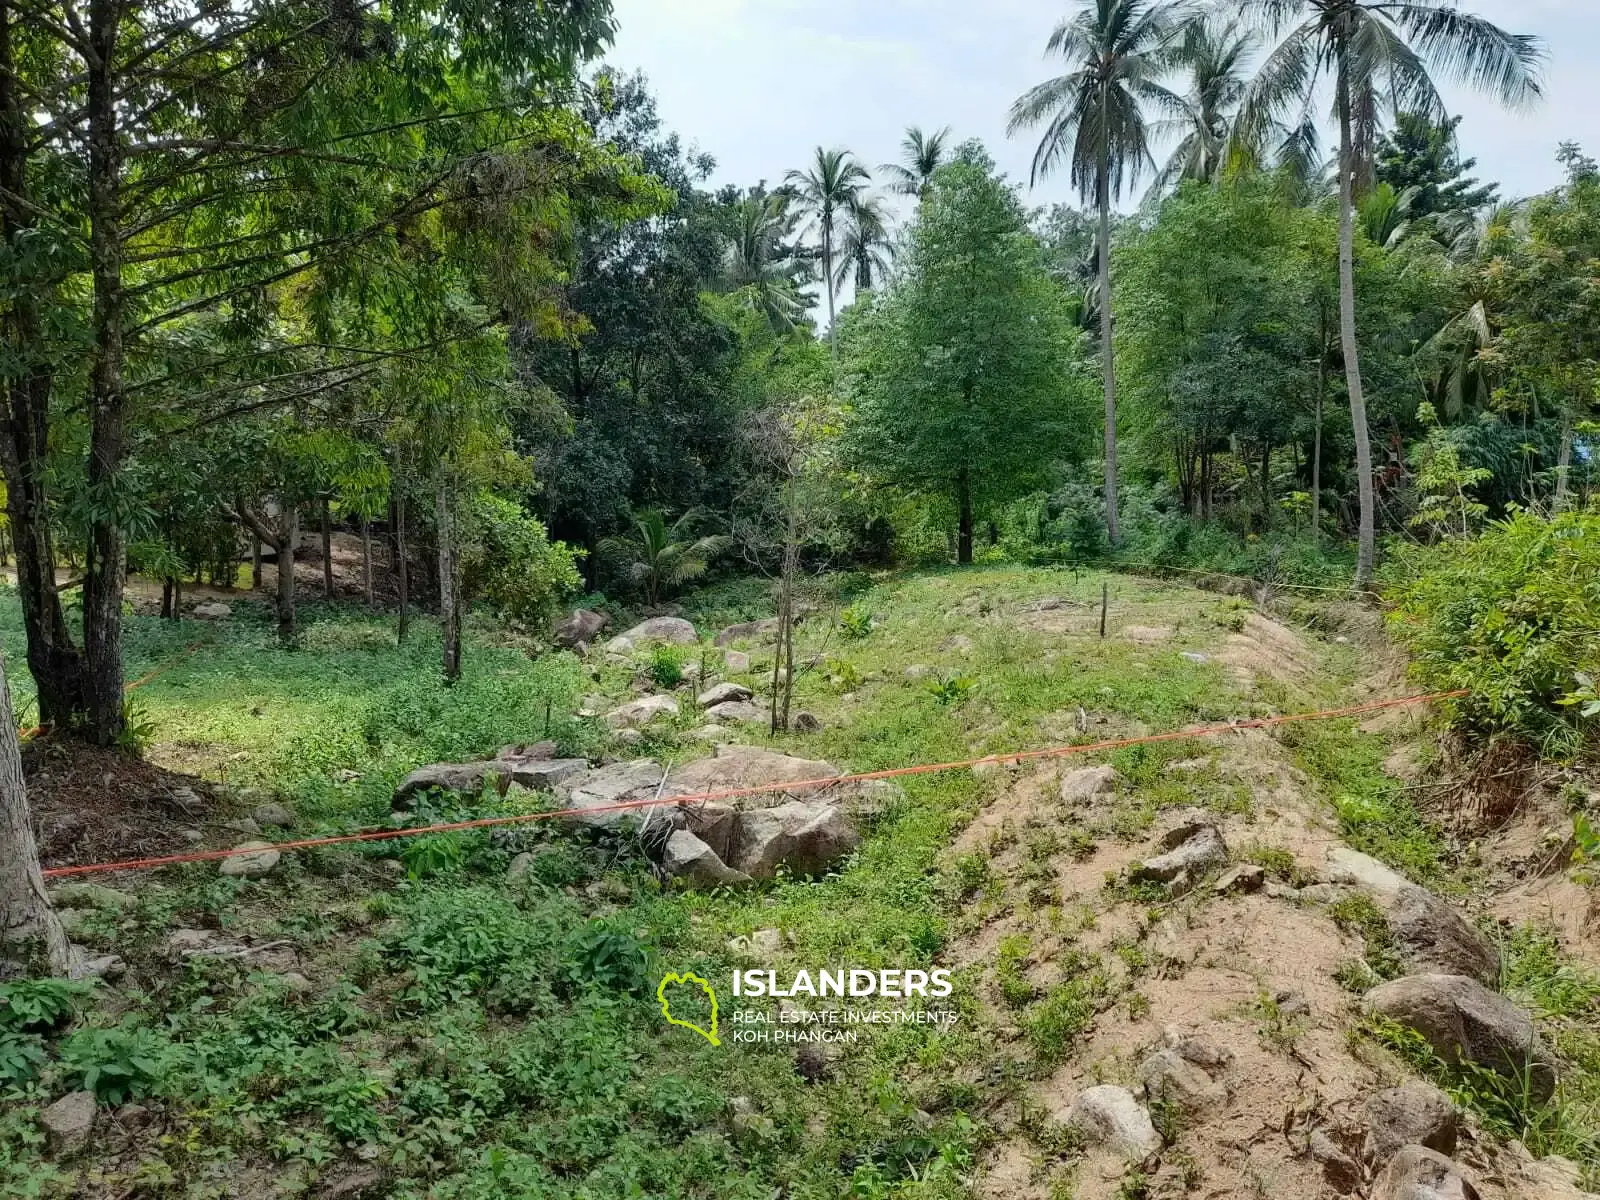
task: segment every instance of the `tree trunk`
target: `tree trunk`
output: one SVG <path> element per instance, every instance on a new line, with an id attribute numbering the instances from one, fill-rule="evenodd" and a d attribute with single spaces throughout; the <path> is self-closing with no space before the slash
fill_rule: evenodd
<path id="1" fill-rule="evenodd" d="M 15 362 L 6 390 L 7 411 L 0 423 L 0 463 L 7 489 L 7 509 L 16 558 L 18 591 L 26 639 L 28 667 L 37 685 L 39 723 L 67 727 L 81 725 L 87 714 L 82 655 L 74 645 L 56 588 L 55 559 L 47 491 L 49 410 L 53 378 L 49 365 L 35 356 L 42 341 L 38 294 L 24 285 L 9 297 L 0 320 L 0 342 Z M 11 36 L 12 14 L 9 5 L 0 4 L 0 235 L 10 247 L 34 222 L 28 207 L 28 124 L 19 95 Z"/>
<path id="2" fill-rule="evenodd" d="M 72 951 L 63 927 L 51 908 L 44 886 L 28 806 L 15 720 L 3 660 L 0 660 L 0 943 L 39 939 L 43 942 L 52 975 L 68 975 L 72 966 Z"/>
<path id="3" fill-rule="evenodd" d="M 374 606 L 371 534 L 371 523 L 368 517 L 362 516 L 361 523 L 362 572 L 364 602 L 369 609 Z"/>
<path id="4" fill-rule="evenodd" d="M 330 502 L 325 495 L 320 501 L 320 529 L 324 592 L 324 598 L 330 600 L 334 597 L 334 576 L 332 558 L 332 536 Z"/>
<path id="5" fill-rule="evenodd" d="M 87 182 L 90 235 L 89 255 L 93 290 L 92 349 L 89 376 L 90 441 L 86 484 L 89 496 L 98 500 L 90 523 L 83 595 L 83 613 L 89 736 L 100 745 L 115 744 L 123 729 L 124 695 L 121 647 L 122 603 L 126 572 L 126 535 L 110 501 L 119 484 L 125 446 L 122 247 L 120 174 L 122 166 L 115 73 L 121 9 L 113 0 L 92 0 L 89 6 L 89 42 L 92 52 L 86 61 L 86 109 L 89 145 Z"/>
<path id="6" fill-rule="evenodd" d="M 1099 208 L 1098 255 L 1102 367 L 1104 384 L 1104 495 L 1108 538 L 1112 545 L 1119 543 L 1116 391 L 1113 336 L 1112 287 L 1109 259 L 1110 253 L 1110 172 L 1107 149 L 1102 145 L 1097 183 L 1097 196 Z"/>
<path id="7" fill-rule="evenodd" d="M 831 228 L 825 225 L 822 231 L 822 250 L 824 266 L 824 280 L 828 306 L 829 322 L 829 344 L 831 357 L 837 360 L 837 349 L 834 286 L 833 280 Z"/>
<path id="8" fill-rule="evenodd" d="M 1262 513 L 1264 530 L 1269 530 L 1271 526 L 1271 457 L 1272 449 L 1270 440 L 1263 445 L 1261 468 L 1262 472 L 1261 481 Z"/>
<path id="9" fill-rule="evenodd" d="M 275 598 L 278 634 L 281 643 L 286 646 L 294 644 L 297 634 L 296 589 L 295 582 L 295 552 L 299 538 L 299 513 L 296 504 L 286 502 L 280 518 L 280 541 L 276 544 L 277 564 L 276 594 Z"/>
<path id="10" fill-rule="evenodd" d="M 1327 316 L 1325 307 L 1319 305 L 1318 373 L 1315 400 L 1314 439 L 1311 478 L 1311 525 L 1313 541 L 1320 542 L 1321 478 L 1323 428 L 1323 413 L 1327 383 Z"/>
<path id="11" fill-rule="evenodd" d="M 439 599 L 443 647 L 443 673 L 447 685 L 458 681 L 461 674 L 461 638 L 454 483 L 449 464 L 440 464 L 436 481 L 436 535 L 439 582 Z"/>
<path id="12" fill-rule="evenodd" d="M 410 601 L 408 559 L 405 528 L 405 505 L 403 496 L 397 494 L 395 498 L 395 523 L 394 536 L 398 597 L 397 644 L 404 644 L 407 639 L 409 630 L 409 607 Z"/>
<path id="13" fill-rule="evenodd" d="M 959 511 L 957 554 L 958 565 L 969 565 L 973 560 L 973 525 L 974 525 L 969 472 L 964 466 L 957 476 L 957 496 Z"/>
<path id="14" fill-rule="evenodd" d="M 793 649 L 794 588 L 799 566 L 798 495 L 795 476 L 791 470 L 786 489 L 785 531 L 779 589 L 777 642 L 774 659 L 770 729 L 773 734 L 789 729 L 794 682 Z"/>
<path id="15" fill-rule="evenodd" d="M 173 577 L 168 575 L 163 580 L 161 607 L 160 615 L 162 619 L 173 619 L 175 611 L 173 600 Z"/>
<path id="16" fill-rule="evenodd" d="M 1342 69 L 1337 83 L 1340 126 L 1340 211 L 1339 254 L 1341 343 L 1350 402 L 1357 461 L 1359 508 L 1358 556 L 1355 584 L 1360 590 L 1369 587 L 1375 567 L 1375 501 L 1372 456 L 1359 360 L 1356 327 L 1354 265 L 1354 187 L 1355 165 L 1353 160 L 1351 102 L 1348 80 Z"/>
<path id="17" fill-rule="evenodd" d="M 1555 513 L 1560 513 L 1566 509 L 1568 503 L 1569 485 L 1574 444 L 1574 424 L 1570 407 L 1563 406 L 1561 418 L 1562 427 L 1561 438 L 1556 469 L 1556 481 L 1552 506 Z"/>
<path id="18" fill-rule="evenodd" d="M 252 563 L 251 569 L 252 589 L 258 591 L 263 587 L 263 561 L 261 551 L 261 540 L 252 533 L 251 537 L 252 549 L 251 553 Z"/>

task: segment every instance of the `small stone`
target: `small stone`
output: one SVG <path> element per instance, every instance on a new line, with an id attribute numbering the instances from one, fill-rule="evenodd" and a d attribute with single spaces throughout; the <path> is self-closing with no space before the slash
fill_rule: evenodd
<path id="1" fill-rule="evenodd" d="M 818 717 L 808 711 L 801 711 L 793 718 L 792 727 L 795 732 L 808 735 L 820 733 L 824 726 Z"/>
<path id="2" fill-rule="evenodd" d="M 636 748 L 644 744 L 645 739 L 643 733 L 636 729 L 626 728 L 616 732 L 614 738 L 617 744 L 627 748 Z"/>
<path id="3" fill-rule="evenodd" d="M 663 853 L 663 869 L 671 876 L 682 879 L 691 887 L 709 890 L 718 887 L 746 885 L 751 882 L 750 876 L 727 865 L 711 846 L 694 833 L 681 829 L 673 832 L 667 840 Z"/>
<path id="4" fill-rule="evenodd" d="M 1274 993 L 1274 1003 L 1281 1018 L 1291 1018 L 1309 1015 L 1310 1011 L 1310 1005 L 1306 998 L 1299 993 L 1289 990 L 1280 990 Z"/>
<path id="5" fill-rule="evenodd" d="M 738 674 L 748 673 L 751 668 L 751 658 L 747 652 L 730 650 L 725 653 L 724 661 L 726 670 L 731 673 Z"/>
<path id="6" fill-rule="evenodd" d="M 1242 893 L 1259 891 L 1265 883 L 1265 870 L 1257 864 L 1241 864 L 1231 868 L 1220 877 L 1214 885 L 1215 894 L 1224 895 L 1237 892 Z"/>
<path id="7" fill-rule="evenodd" d="M 1193 831 L 1183 840 L 1163 853 L 1134 865 L 1130 871 L 1130 878 L 1136 881 L 1155 881 L 1177 885 L 1181 881 L 1190 887 L 1211 868 L 1227 863 L 1228 853 L 1226 845 L 1215 826 L 1207 824 Z M 1167 845 L 1174 839 L 1169 835 L 1160 845 Z"/>
<path id="8" fill-rule="evenodd" d="M 1427 890 L 1417 887 L 1405 887 L 1400 890 L 1388 907 L 1386 915 L 1390 931 L 1403 959 L 1414 973 L 1434 972 L 1471 977 L 1492 988 L 1497 983 L 1500 971 L 1499 956 L 1494 946 L 1451 906 Z"/>
<path id="9" fill-rule="evenodd" d="M 1361 1170 L 1358 1164 L 1348 1155 L 1323 1131 L 1317 1130 L 1310 1135 L 1308 1149 L 1311 1157 L 1321 1164 L 1325 1181 L 1337 1192 L 1343 1195 L 1356 1191 L 1361 1182 Z"/>
<path id="10" fill-rule="evenodd" d="M 913 664 L 905 667 L 902 673 L 904 679 L 911 681 L 923 680 L 932 676 L 933 672 L 931 667 L 923 664 Z"/>
<path id="11" fill-rule="evenodd" d="M 97 1103 L 93 1092 L 81 1090 L 65 1095 L 43 1110 L 41 1117 L 51 1149 L 58 1158 L 70 1158 L 82 1152 L 88 1145 L 97 1118 Z"/>
<path id="12" fill-rule="evenodd" d="M 385 1185 L 385 1176 L 382 1170 L 376 1167 L 363 1167 L 323 1183 L 315 1193 L 319 1200 L 360 1200 L 365 1197 L 377 1195 Z"/>
<path id="13" fill-rule="evenodd" d="M 1080 768 L 1069 773 L 1064 777 L 1060 786 L 1060 798 L 1064 803 L 1073 804 L 1087 803 L 1099 796 L 1110 794 L 1115 788 L 1117 777 L 1115 769 L 1107 763 L 1096 767 Z"/>
<path id="14" fill-rule="evenodd" d="M 245 878 L 261 878 L 274 870 L 281 860 L 281 853 L 267 842 L 250 841 L 233 848 L 220 865 L 220 873 L 225 876 Z"/>
<path id="15" fill-rule="evenodd" d="M 246 837 L 259 837 L 262 831 L 258 823 L 252 818 L 247 817 L 223 823 L 222 828 L 230 832 L 242 835 Z"/>
<path id="16" fill-rule="evenodd" d="M 1209 1072 L 1215 1072 L 1225 1069 L 1233 1060 L 1234 1056 L 1232 1052 L 1209 1036 L 1202 1034 L 1187 1034 L 1177 1026 L 1167 1026 L 1163 1032 L 1163 1045 L 1187 1061 Z"/>
<path id="17" fill-rule="evenodd" d="M 692 731 L 689 736 L 697 740 L 705 741 L 714 744 L 724 744 L 734 741 L 736 735 L 730 730 L 720 725 L 714 724 L 707 724 Z"/>
<path id="18" fill-rule="evenodd" d="M 126 1132 L 137 1132 L 149 1126 L 154 1118 L 154 1113 L 146 1106 L 134 1103 L 122 1105 L 113 1115 L 116 1124 Z"/>
<path id="19" fill-rule="evenodd" d="M 258 826 L 276 828 L 291 828 L 294 822 L 293 814 L 283 805 L 275 803 L 266 803 L 257 806 L 252 813 L 252 817 Z"/>
<path id="20" fill-rule="evenodd" d="M 1202 665 L 1209 662 L 1209 656 L 1203 653 L 1190 651 L 1182 652 L 1181 657 L 1189 662 Z"/>

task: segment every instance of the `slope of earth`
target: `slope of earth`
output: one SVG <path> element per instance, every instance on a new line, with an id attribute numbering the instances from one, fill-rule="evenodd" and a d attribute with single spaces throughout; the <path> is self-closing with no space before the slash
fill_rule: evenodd
<path id="1" fill-rule="evenodd" d="M 1311 1150 L 1314 1134 L 1360 1154 L 1363 1100 L 1411 1069 L 1358 1014 L 1359 993 L 1393 969 L 1360 888 L 1316 889 L 1341 843 L 1377 856 L 1454 901 L 1472 892 L 1471 850 L 1433 833 L 1381 766 L 1406 725 L 1367 734 L 1345 721 L 1124 747 L 1104 753 L 903 778 L 856 817 L 865 840 L 827 874 L 698 893 L 667 885 L 632 831 L 574 832 L 550 823 L 291 853 L 260 878 L 222 876 L 214 863 L 104 879 L 113 892 L 59 889 L 79 940 L 126 963 L 63 1023 L 31 1031 L 46 1061 L 0 1090 L 0 1192 L 83 1196 L 706 1197 L 1009 1197 L 1339 1195 Z M 801 628 L 795 706 L 807 731 L 770 738 L 746 710 L 709 723 L 696 694 L 717 680 L 769 695 L 772 648 L 759 632 L 681 647 L 643 644 L 529 659 L 521 640 L 477 625 L 459 686 L 437 686 L 437 631 L 425 624 L 400 648 L 386 622 L 356 609 L 313 607 L 301 650 L 277 649 L 266 610 L 246 602 L 216 623 L 131 621 L 138 670 L 169 665 L 136 693 L 154 764 L 204 777 L 208 802 L 171 850 L 304 835 L 538 810 L 551 798 L 519 790 L 425 797 L 415 812 L 392 814 L 390 793 L 415 766 L 492 757 L 501 746 L 552 739 L 559 754 L 680 766 L 727 742 L 765 746 L 858 772 L 1111 740 L 1372 699 L 1371 664 L 1357 618 L 1309 611 L 1305 623 L 1259 615 L 1245 601 L 1127 577 L 1007 568 L 880 577 L 851 593 L 848 621 L 820 611 Z M 731 999 L 723 989 L 733 971 L 842 969 L 952 970 L 956 1025 L 884 1024 L 847 1043 L 712 1043 L 663 1019 L 655 984 L 668 970 L 716 981 L 727 1034 L 736 1007 L 773 1018 L 819 1004 Z M 1505 1122 L 1468 1117 L 1458 1153 L 1486 1196 L 1559 1195 L 1561 1165 L 1534 1161 L 1577 1141 L 1526 1132 L 1530 1153 L 1506 1150 Z M 1589 983 L 1542 934 L 1507 935 L 1507 975 L 1536 995 L 1557 1048 L 1581 1054 Z M 1062 1118 L 1091 1084 L 1131 1084 L 1161 1141 L 1132 1163 L 1085 1138 Z M 1207 812 L 1231 858 L 1189 873 L 1181 889 L 1135 880 L 1127 870 L 1197 809 Z M 1140 1090 L 1146 1051 L 1199 1036 L 1219 1051 L 1207 1105 L 1151 1100 Z M 62 1133 L 43 1114 L 78 1088 L 95 1094 L 89 1129 Z M 663 715 L 632 729 L 604 718 L 626 701 L 654 696 Z M 1252 861 L 1263 869 L 1259 889 L 1215 893 L 1223 870 Z"/>

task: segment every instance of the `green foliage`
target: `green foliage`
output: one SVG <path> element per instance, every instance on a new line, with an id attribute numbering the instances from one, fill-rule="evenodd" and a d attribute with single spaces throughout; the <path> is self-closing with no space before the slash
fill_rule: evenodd
<path id="1" fill-rule="evenodd" d="M 853 605 L 841 610 L 839 620 L 841 631 L 848 640 L 860 640 L 870 636 L 874 627 L 873 612 L 869 609 Z"/>
<path id="2" fill-rule="evenodd" d="M 482 596 L 500 618 L 528 629 L 543 629 L 563 602 L 580 587 L 576 552 L 562 543 L 549 541 L 544 526 L 517 503 L 482 491 L 474 496 L 462 526 L 463 543 L 461 565 L 464 590 L 468 596 Z"/>
<path id="3" fill-rule="evenodd" d="M 170 1043 L 152 1030 L 129 1024 L 108 1028 L 89 1027 L 75 1031 L 63 1040 L 59 1051 L 61 1064 L 74 1086 L 93 1092 L 100 1101 L 115 1105 L 152 1095 L 159 1089 L 172 1063 L 173 1053 Z"/>
<path id="4" fill-rule="evenodd" d="M 684 681 L 684 655 L 680 648 L 669 645 L 658 645 L 652 649 L 647 672 L 652 681 L 662 688 L 674 688 Z"/>
<path id="5" fill-rule="evenodd" d="M 967 699 L 970 694 L 977 686 L 977 681 L 970 676 L 941 676 L 926 683 L 925 688 L 942 707 L 957 704 Z"/>
<path id="6" fill-rule="evenodd" d="M 1087 450 L 1091 405 L 1087 375 L 1079 368 L 1085 353 L 1059 290 L 1047 275 L 1019 199 L 970 147 L 958 161 L 940 169 L 910 231 L 904 268 L 893 285 L 853 311 L 841 342 L 856 413 L 845 430 L 846 456 L 864 475 L 922 497 L 946 497 L 957 507 L 983 511 L 1036 489 L 1053 461 L 1081 457 Z"/>
<path id="7" fill-rule="evenodd" d="M 713 560 L 732 548 L 733 542 L 729 535 L 715 534 L 696 536 L 693 531 L 696 525 L 705 520 L 705 512 L 688 511 L 669 525 L 660 510 L 647 510 L 635 516 L 633 535 L 610 538 L 601 543 L 601 552 L 612 559 L 622 576 L 641 589 L 647 603 L 653 606 L 686 583 L 704 575 Z"/>
<path id="8" fill-rule="evenodd" d="M 1547 519 L 1525 511 L 1491 525 L 1481 538 L 1405 552 L 1393 594 L 1390 630 L 1412 653 L 1416 672 L 1428 687 L 1440 690 L 1469 689 L 1469 696 L 1448 703 L 1459 725 L 1475 735 L 1506 735 L 1529 743 L 1552 755 L 1572 755 L 1593 743 L 1598 718 L 1581 704 L 1582 674 L 1592 678 L 1600 669 L 1600 585 L 1600 512 L 1566 512 Z"/>

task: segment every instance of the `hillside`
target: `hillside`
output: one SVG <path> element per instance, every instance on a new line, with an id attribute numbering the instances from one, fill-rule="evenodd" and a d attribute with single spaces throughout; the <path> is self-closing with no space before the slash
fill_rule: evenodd
<path id="1" fill-rule="evenodd" d="M 1594 1156 L 1600 954 L 1559 844 L 1566 831 L 1532 805 L 1502 830 L 1455 831 L 1435 804 L 1427 711 L 1402 709 L 1009 764 L 999 761 L 824 795 L 864 837 L 807 879 L 792 848 L 771 881 L 704 891 L 665 881 L 659 843 L 633 819 L 548 822 L 286 853 L 257 878 L 222 875 L 215 861 L 54 885 L 76 939 L 122 964 L 44 1037 L 44 1074 L 5 1101 L 0 1171 L 9 1192 L 43 1195 L 929 1197 L 1383 1196 L 1387 1127 L 1416 1118 L 1488 1198 L 1574 1195 Z M 579 802 L 621 769 L 643 797 L 1117 740 L 1402 696 L 1413 690 L 1365 610 L 1305 603 L 1263 614 L 1241 599 L 1128 576 L 993 567 L 860 580 L 844 619 L 819 611 L 801 626 L 796 702 L 812 732 L 771 739 L 738 701 L 710 727 L 695 698 L 718 680 L 766 695 L 771 652 L 757 629 L 719 649 L 709 637 L 749 611 L 749 590 L 705 593 L 688 607 L 704 643 L 594 649 L 533 659 L 490 628 L 478 629 L 456 688 L 434 686 L 435 629 L 397 650 L 389 630 L 354 609 L 314 610 L 302 652 L 277 649 L 266 611 L 244 600 L 223 620 L 132 623 L 145 682 L 135 693 L 148 766 L 77 767 L 42 790 L 45 866 L 527 811 Z M 951 971 L 949 1000 L 869 1005 L 954 1010 L 956 1023 L 870 1026 L 852 1043 L 718 1044 L 666 1023 L 654 993 L 661 974 L 690 972 L 715 983 L 725 1011 L 822 1012 L 840 1001 L 730 999 L 732 972 L 844 969 Z M 1519 1099 L 1491 1068 L 1447 1068 L 1398 1025 L 1363 1012 L 1363 997 L 1385 981 L 1442 968 L 1475 975 L 1535 1022 L 1562 1075 L 1553 1103 Z M 579 774 L 556 791 L 419 792 L 392 816 L 390 793 L 427 762 L 467 762 L 549 737 L 521 766 L 571 758 Z M 96 1094 L 92 1123 L 45 1134 L 40 1110 L 80 1087 Z M 1125 1086 L 1128 1128 L 1085 1117 L 1085 1090 Z M 93 791 L 91 820 L 52 834 L 50 816 Z M 664 694 L 678 714 L 618 718 L 618 706 Z M 35 776 L 57 763 L 46 744 L 29 752 Z M 782 795 L 736 801 L 769 814 Z"/>

